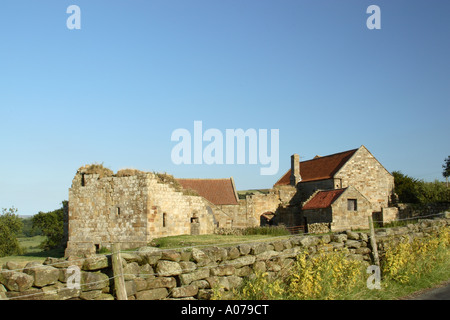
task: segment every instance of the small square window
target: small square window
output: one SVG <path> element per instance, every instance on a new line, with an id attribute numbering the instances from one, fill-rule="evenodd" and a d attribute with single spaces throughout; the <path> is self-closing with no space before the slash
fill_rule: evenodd
<path id="1" fill-rule="evenodd" d="M 348 199 L 347 202 L 348 211 L 357 211 L 357 200 L 355 199 Z"/>

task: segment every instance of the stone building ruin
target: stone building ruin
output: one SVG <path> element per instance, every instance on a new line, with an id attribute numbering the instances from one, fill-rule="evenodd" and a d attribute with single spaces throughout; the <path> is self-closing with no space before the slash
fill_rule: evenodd
<path id="1" fill-rule="evenodd" d="M 268 191 L 251 193 L 239 197 L 232 177 L 224 179 L 177 179 L 170 175 L 129 169 L 121 170 L 116 174 L 100 165 L 84 166 L 77 171 L 69 191 L 69 203 L 67 217 L 67 239 L 66 256 L 91 254 L 115 242 L 120 242 L 123 249 L 145 246 L 154 238 L 187 234 L 197 235 L 214 233 L 219 229 L 229 229 L 251 227 L 263 225 L 283 225 L 289 227 L 303 226 L 307 232 L 325 232 L 367 227 L 369 214 L 385 221 L 397 218 L 397 209 L 391 207 L 394 184 L 394 178 L 365 147 L 360 148 L 300 162 L 297 154 L 291 155 L 291 167 Z"/>

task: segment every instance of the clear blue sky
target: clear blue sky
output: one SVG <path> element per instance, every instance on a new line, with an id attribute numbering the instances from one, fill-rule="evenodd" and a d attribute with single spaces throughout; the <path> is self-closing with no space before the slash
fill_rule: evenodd
<path id="1" fill-rule="evenodd" d="M 77 169 L 84 164 L 99 162 L 115 171 L 129 167 L 150 171 L 164 171 L 179 177 L 234 177 L 238 189 L 265 188 L 272 186 L 289 167 L 291 153 L 299 153 L 303 160 L 347 150 L 365 145 L 389 171 L 399 170 L 411 176 L 429 181 L 442 178 L 442 164 L 450 152 L 449 131 L 450 107 L 450 1 L 315 0 L 184 0 L 46 1 L 2 0 L 0 8 L 0 208 L 17 207 L 20 214 L 27 215 L 59 208 L 62 200 L 68 199 L 68 190 Z M 202 120 L 204 129 L 215 128 L 224 131 L 229 128 L 280 129 L 280 170 L 276 176 L 259 175 L 260 165 L 174 165 L 171 160 L 171 151 L 175 144 L 170 138 L 174 129 L 185 128 L 193 132 L 193 120 Z M 81 30 L 68 30 L 66 8 L 74 3 L 81 8 Z M 368 30 L 366 8 L 373 3 L 381 8 L 381 30 Z"/>

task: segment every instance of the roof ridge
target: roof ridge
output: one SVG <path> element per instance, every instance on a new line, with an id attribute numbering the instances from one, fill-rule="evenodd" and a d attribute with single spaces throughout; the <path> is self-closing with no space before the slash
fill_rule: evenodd
<path id="1" fill-rule="evenodd" d="M 333 178 L 333 177 L 356 153 L 361 148 L 355 148 L 349 150 L 335 153 L 304 161 L 299 161 L 300 169 L 300 173 L 301 179 L 299 183 L 304 183 L 302 182 L 321 180 Z M 284 185 L 290 185 L 290 176 L 291 168 L 282 176 L 278 180 L 273 186 Z"/>
<path id="2" fill-rule="evenodd" d="M 318 190 L 318 192 L 325 192 L 340 191 L 344 191 L 349 187 L 345 187 L 345 188 L 332 189 L 324 190 Z"/>
<path id="3" fill-rule="evenodd" d="M 355 148 L 357 149 L 353 149 L 345 151 L 339 152 L 332 154 L 323 156 L 319 156 L 319 157 L 308 160 L 300 161 L 302 164 L 302 162 L 306 162 L 315 160 L 319 160 L 325 158 L 338 155 L 345 153 L 351 152 L 355 152 L 360 148 Z"/>

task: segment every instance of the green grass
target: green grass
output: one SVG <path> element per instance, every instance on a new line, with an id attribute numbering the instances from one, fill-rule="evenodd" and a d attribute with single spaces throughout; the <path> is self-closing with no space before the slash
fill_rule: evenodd
<path id="1" fill-rule="evenodd" d="M 243 232 L 244 235 L 259 235 L 278 236 L 289 236 L 290 232 L 285 228 L 281 226 L 262 226 L 260 227 L 249 227 L 244 229 Z"/>
<path id="2" fill-rule="evenodd" d="M 45 241 L 46 237 L 38 235 L 39 236 L 27 237 L 19 237 L 18 240 L 20 245 L 25 251 L 25 252 L 29 254 L 42 252 L 42 250 L 40 247 L 41 243 Z"/>
<path id="3" fill-rule="evenodd" d="M 18 239 L 20 246 L 24 249 L 25 253 L 21 255 L 17 255 L 4 257 L 0 257 L 0 265 L 6 262 L 11 261 L 17 262 L 25 264 L 25 263 L 35 261 L 39 262 L 43 262 L 47 257 L 62 257 L 64 254 L 61 249 L 57 249 L 44 251 L 40 246 L 47 238 L 44 236 L 35 236 L 31 237 L 19 237 Z"/>

